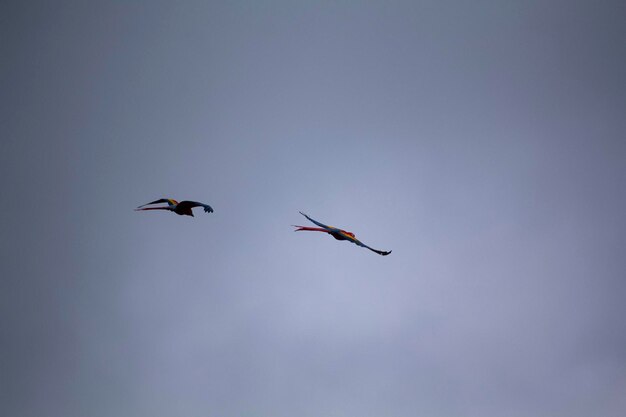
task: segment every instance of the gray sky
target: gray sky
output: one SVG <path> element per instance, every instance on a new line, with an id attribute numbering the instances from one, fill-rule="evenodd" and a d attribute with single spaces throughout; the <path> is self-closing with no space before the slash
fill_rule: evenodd
<path id="1" fill-rule="evenodd" d="M 0 414 L 14 417 L 317 416 L 469 416 L 622 416 L 626 414 L 626 194 L 626 59 L 625 2 L 557 1 L 513 1 L 265 2 L 3 2 L 0 8 L 1 166 L 3 197 L 0 296 Z M 211 203 L 216 213 L 189 218 L 158 212 L 135 213 L 132 208 L 162 196 Z M 353 232 L 367 245 L 394 252 L 387 258 L 319 233 L 292 233 L 292 224 L 308 225 L 297 211 Z"/>

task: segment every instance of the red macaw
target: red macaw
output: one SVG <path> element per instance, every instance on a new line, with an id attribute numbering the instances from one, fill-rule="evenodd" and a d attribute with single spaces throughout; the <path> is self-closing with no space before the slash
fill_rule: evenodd
<path id="1" fill-rule="evenodd" d="M 382 251 L 374 249 L 364 244 L 356 238 L 354 234 L 350 232 L 320 223 L 310 217 L 304 213 L 300 212 L 306 218 L 313 223 L 321 227 L 318 228 L 293 225 L 293 227 L 298 228 L 294 231 L 315 231 L 324 232 L 329 234 L 338 240 L 347 240 L 357 245 L 368 249 L 380 255 L 384 256 L 388 255 L 393 251 Z"/>
<path id="2" fill-rule="evenodd" d="M 203 207 L 205 212 L 210 213 L 214 211 L 212 207 L 206 204 L 201 203 L 192 201 L 183 201 L 179 202 L 173 199 L 169 199 L 163 198 L 140 206 L 135 209 L 135 211 L 153 210 L 166 210 L 171 211 L 179 215 L 186 215 L 194 217 L 192 210 L 192 208 L 197 207 Z M 158 204 L 161 203 L 168 203 L 168 206 L 143 208 L 145 206 L 153 204 Z"/>

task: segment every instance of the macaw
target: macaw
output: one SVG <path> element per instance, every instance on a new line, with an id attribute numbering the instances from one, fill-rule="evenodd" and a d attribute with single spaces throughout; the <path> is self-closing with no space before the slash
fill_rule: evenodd
<path id="1" fill-rule="evenodd" d="M 154 210 L 166 210 L 171 211 L 179 215 L 186 215 L 194 217 L 192 210 L 192 208 L 197 207 L 203 207 L 205 212 L 210 213 L 214 211 L 212 207 L 208 205 L 199 202 L 191 201 L 183 201 L 179 202 L 173 199 L 162 198 L 158 200 L 142 205 L 136 208 L 135 211 Z M 167 203 L 167 206 L 157 207 L 152 207 L 144 208 L 145 206 L 153 204 L 158 204 L 161 203 Z"/>
<path id="2" fill-rule="evenodd" d="M 304 213 L 299 212 L 310 221 L 320 227 L 318 228 L 292 225 L 298 229 L 293 231 L 315 231 L 324 232 L 329 234 L 333 237 L 338 240 L 346 240 L 356 244 L 357 245 L 368 249 L 380 255 L 384 256 L 388 255 L 393 251 L 382 251 L 374 249 L 364 244 L 356 238 L 354 233 L 348 232 L 347 231 L 323 224 L 313 219 Z"/>

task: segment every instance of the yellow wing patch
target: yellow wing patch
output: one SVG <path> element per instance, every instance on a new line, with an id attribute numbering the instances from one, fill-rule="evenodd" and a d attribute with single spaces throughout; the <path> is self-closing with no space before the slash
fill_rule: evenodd
<path id="1" fill-rule="evenodd" d="M 356 237 L 353 235 L 346 232 L 342 230 L 341 229 L 340 234 L 350 240 L 356 240 Z"/>

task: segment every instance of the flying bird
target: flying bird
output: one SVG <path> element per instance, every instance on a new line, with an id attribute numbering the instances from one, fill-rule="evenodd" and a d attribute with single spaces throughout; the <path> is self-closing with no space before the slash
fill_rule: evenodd
<path id="1" fill-rule="evenodd" d="M 186 215 L 194 217 L 192 210 L 192 208 L 197 207 L 203 207 L 205 212 L 210 213 L 214 211 L 212 207 L 206 204 L 198 202 L 192 201 L 183 201 L 179 202 L 173 199 L 162 198 L 149 203 L 147 203 L 136 208 L 135 211 L 156 210 L 164 210 L 171 211 L 179 215 Z M 146 206 L 161 203 L 167 203 L 167 206 L 155 207 L 149 207 L 143 208 Z"/>
<path id="2" fill-rule="evenodd" d="M 368 249 L 380 255 L 384 256 L 388 255 L 393 251 L 383 251 L 374 249 L 364 244 L 356 238 L 354 233 L 348 232 L 347 231 L 323 224 L 313 219 L 304 213 L 299 212 L 310 221 L 320 227 L 319 228 L 293 225 L 293 227 L 298 228 L 294 231 L 315 231 L 324 232 L 329 234 L 333 237 L 338 240 L 346 240 L 356 244 L 357 245 Z"/>

